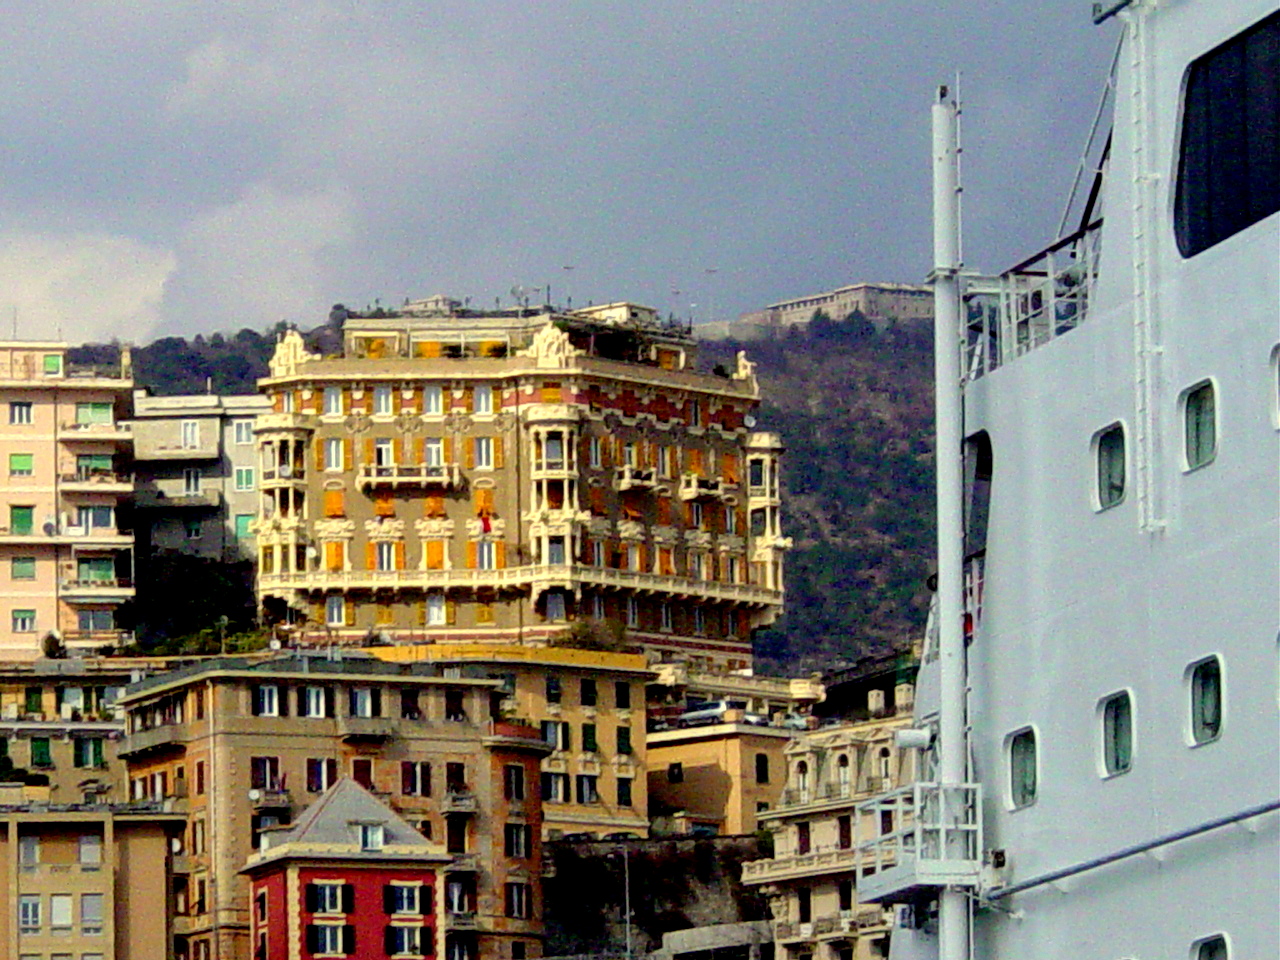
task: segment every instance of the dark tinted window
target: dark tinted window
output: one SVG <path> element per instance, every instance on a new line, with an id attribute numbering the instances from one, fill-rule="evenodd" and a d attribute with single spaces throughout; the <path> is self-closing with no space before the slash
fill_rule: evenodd
<path id="1" fill-rule="evenodd" d="M 1280 210 L 1280 13 L 1274 14 L 1193 63 L 1188 73 L 1175 213 L 1175 229 L 1179 251 L 1189 258 Z"/>

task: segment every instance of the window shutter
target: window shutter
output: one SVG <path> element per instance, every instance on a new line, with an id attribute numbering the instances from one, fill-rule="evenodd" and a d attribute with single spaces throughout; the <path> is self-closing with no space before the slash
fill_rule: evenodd
<path id="1" fill-rule="evenodd" d="M 342 401 L 342 409 L 344 414 L 350 414 L 351 410 L 352 399 L 351 392 L 346 388 L 341 388 L 340 392 Z"/>
<path id="2" fill-rule="evenodd" d="M 353 449 L 354 445 L 354 441 L 350 438 L 343 439 L 343 461 L 340 467 L 344 470 L 350 469 L 354 461 Z"/>
<path id="3" fill-rule="evenodd" d="M 474 539 L 467 542 L 467 569 L 475 569 L 477 562 L 477 543 Z"/>
<path id="4" fill-rule="evenodd" d="M 642 572 L 648 572 L 648 549 L 647 545 L 642 543 L 639 547 L 639 570 Z"/>
<path id="5" fill-rule="evenodd" d="M 454 454 L 453 450 L 454 444 L 453 436 L 445 436 L 443 439 L 443 459 L 446 465 L 452 465 L 454 462 Z"/>
<path id="6" fill-rule="evenodd" d="M 446 624 L 453 625 L 456 623 L 456 602 L 452 600 L 446 600 L 445 606 Z"/>
<path id="7" fill-rule="evenodd" d="M 436 539 L 427 541 L 425 546 L 427 562 L 427 569 L 435 570 L 444 568 L 443 558 L 444 552 L 444 541 Z"/>
<path id="8" fill-rule="evenodd" d="M 333 688 L 326 688 L 324 692 L 325 696 L 325 716 L 331 718 L 335 716 L 335 697 Z"/>
<path id="9" fill-rule="evenodd" d="M 376 545 L 373 541 L 366 544 L 366 570 L 376 570 Z"/>
<path id="10" fill-rule="evenodd" d="M 404 570 L 406 567 L 406 546 L 404 542 L 398 542 L 394 543 L 395 567 L 398 570 Z"/>
<path id="11" fill-rule="evenodd" d="M 349 600 L 344 600 L 344 613 L 345 625 L 352 626 L 355 624 L 355 604 Z"/>
<path id="12" fill-rule="evenodd" d="M 308 883 L 305 887 L 304 894 L 304 900 L 305 908 L 308 913 L 314 913 L 317 908 L 317 890 L 315 884 Z M 308 936 L 311 932 L 313 927 L 308 927 Z"/>
<path id="13" fill-rule="evenodd" d="M 372 716 L 377 717 L 382 717 L 382 693 L 381 688 L 375 687 L 371 691 L 371 704 Z"/>
<path id="14" fill-rule="evenodd" d="M 465 467 L 472 470 L 475 466 L 475 438 L 471 437 L 467 437 L 464 441 L 464 447 Z"/>
<path id="15" fill-rule="evenodd" d="M 319 934 L 315 925 L 308 925 L 305 932 L 306 948 L 309 953 L 315 953 L 319 951 Z M 308 905 L 308 911 L 313 911 L 313 905 Z"/>
<path id="16" fill-rule="evenodd" d="M 572 733 L 570 723 L 561 721 L 561 749 L 568 751 L 572 749 Z"/>
<path id="17" fill-rule="evenodd" d="M 462 396 L 459 401 L 462 409 L 468 412 L 473 411 L 473 389 L 467 386 L 462 392 Z"/>
<path id="18" fill-rule="evenodd" d="M 366 438 L 364 442 L 364 459 L 367 464 L 373 464 L 376 459 L 376 447 L 374 438 Z"/>
<path id="19" fill-rule="evenodd" d="M 414 452 L 413 463 L 420 465 L 425 464 L 425 450 L 426 442 L 425 438 L 420 437 L 413 440 Z"/>
<path id="20" fill-rule="evenodd" d="M 492 441 L 493 461 L 493 465 L 495 469 L 502 469 L 505 465 L 505 459 L 503 437 L 499 436 L 495 436 Z"/>
<path id="21" fill-rule="evenodd" d="M 431 796 L 432 790 L 432 767 L 430 763 L 425 761 L 420 763 L 419 773 L 420 775 L 419 784 L 421 795 L 427 797 Z"/>
<path id="22" fill-rule="evenodd" d="M 505 541 L 500 540 L 495 542 L 494 546 L 495 558 L 495 569 L 504 569 L 506 565 L 505 548 Z"/>
<path id="23" fill-rule="evenodd" d="M 343 953 L 350 956 L 355 954 L 356 946 L 355 926 L 349 924 L 345 924 L 342 929 Z M 350 887 L 344 887 L 344 900 L 345 898 L 345 890 Z M 349 913 L 350 911 L 343 911 Z"/>
<path id="24" fill-rule="evenodd" d="M 604 469 L 608 469 L 612 467 L 614 458 L 613 455 L 613 448 L 608 437 L 602 437 L 600 445 L 601 447 L 601 464 Z"/>
<path id="25" fill-rule="evenodd" d="M 390 491 L 380 491 L 376 496 L 374 502 L 374 512 L 377 517 L 393 517 L 395 513 L 393 497 Z"/>
<path id="26" fill-rule="evenodd" d="M 384 928 L 384 953 L 390 956 L 396 953 L 398 949 L 398 944 L 394 926 L 389 925 Z M 389 886 L 384 886 L 384 913 L 390 915 L 394 908 L 391 899 L 393 889 Z"/>
<path id="27" fill-rule="evenodd" d="M 414 795 L 415 791 L 413 764 L 409 761 L 401 761 L 401 793 L 407 795 Z M 391 888 L 387 887 L 384 892 Z"/>
<path id="28" fill-rule="evenodd" d="M 723 456 L 722 471 L 725 481 L 736 485 L 739 481 L 739 459 L 737 455 L 732 453 L 725 453 Z"/>
<path id="29" fill-rule="evenodd" d="M 314 441 L 315 465 L 316 471 L 323 471 L 325 467 L 325 443 L 324 439 L 320 437 L 316 437 Z"/>
<path id="30" fill-rule="evenodd" d="M 289 714 L 289 705 L 288 688 L 283 686 L 279 688 L 277 700 L 278 710 L 278 716 L 286 718 Z"/>
<path id="31" fill-rule="evenodd" d="M 445 515 L 443 495 L 433 494 L 426 497 L 424 515 L 429 518 L 441 517 Z"/>

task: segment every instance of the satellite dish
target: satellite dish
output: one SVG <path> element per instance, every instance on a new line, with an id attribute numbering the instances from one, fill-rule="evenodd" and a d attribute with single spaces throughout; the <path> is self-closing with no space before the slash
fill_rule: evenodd
<path id="1" fill-rule="evenodd" d="M 744 423 L 746 427 L 750 428 L 754 428 L 758 422 L 755 417 L 750 415 L 744 416 Z"/>
<path id="2" fill-rule="evenodd" d="M 56 532 L 56 524 L 54 520 L 49 519 L 44 521 L 42 527 L 44 534 L 51 536 Z"/>
<path id="3" fill-rule="evenodd" d="M 280 476 L 285 479 L 290 479 L 293 475 L 293 471 L 291 463 L 280 466 Z"/>
<path id="4" fill-rule="evenodd" d="M 248 798 L 252 803 L 260 800 L 262 796 L 262 790 L 255 788 L 248 790 Z"/>
<path id="5" fill-rule="evenodd" d="M 268 647 L 272 650 L 277 650 L 281 649 L 282 645 L 279 639 L 274 639 L 274 638 L 269 641 Z"/>

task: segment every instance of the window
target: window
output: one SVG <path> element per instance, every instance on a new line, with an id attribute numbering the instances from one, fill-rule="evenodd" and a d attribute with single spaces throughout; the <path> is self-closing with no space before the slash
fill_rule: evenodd
<path id="1" fill-rule="evenodd" d="M 367 718 L 381 716 L 381 690 L 377 688 L 363 687 L 350 687 L 349 692 L 349 716 Z"/>
<path id="2" fill-rule="evenodd" d="M 562 803 L 569 802 L 571 798 L 569 794 L 569 775 L 561 773 L 542 773 L 541 778 L 541 797 L 544 802 L 553 802 Z"/>
<path id="3" fill-rule="evenodd" d="M 345 469 L 345 445 L 342 438 L 326 438 L 324 442 L 324 470 L 331 472 L 339 472 Z"/>
<path id="4" fill-rule="evenodd" d="M 589 706 L 594 707 L 598 705 L 598 695 L 597 684 L 594 679 L 585 678 L 580 681 L 580 702 L 582 706 Z"/>
<path id="5" fill-rule="evenodd" d="M 531 856 L 532 846 L 532 829 L 529 825 L 508 823 L 504 827 L 504 848 L 505 856 L 509 858 L 526 859 Z"/>
<path id="6" fill-rule="evenodd" d="M 674 628 L 673 621 L 673 612 L 670 604 L 663 602 L 660 608 L 660 628 L 662 632 L 672 632 Z"/>
<path id="7" fill-rule="evenodd" d="M 95 528 L 108 528 L 113 526 L 113 512 L 111 506 L 81 506 L 77 507 L 76 525 L 86 529 Z"/>
<path id="8" fill-rule="evenodd" d="M 617 805 L 620 807 L 631 807 L 633 803 L 633 783 L 632 778 L 622 777 L 618 777 L 616 781 L 617 787 Z"/>
<path id="9" fill-rule="evenodd" d="M 385 928 L 385 952 L 390 956 L 413 955 L 422 955 L 423 928 L 418 926 L 404 926 L 390 925 Z"/>
<path id="10" fill-rule="evenodd" d="M 13 609 L 11 620 L 12 631 L 16 633 L 33 632 L 36 630 L 36 615 L 34 610 L 30 609 Z"/>
<path id="11" fill-rule="evenodd" d="M 181 444 L 183 449 L 198 449 L 200 442 L 200 425 L 198 421 L 182 421 L 180 426 L 181 438 Z"/>
<path id="12" fill-rule="evenodd" d="M 41 908 L 41 897 L 37 895 L 20 895 L 19 900 L 19 931 L 24 934 L 39 934 L 42 925 Z"/>
<path id="13" fill-rule="evenodd" d="M 79 630 L 86 633 L 101 632 L 114 630 L 114 612 L 109 609 L 82 609 L 77 612 L 77 625 Z"/>
<path id="14" fill-rule="evenodd" d="M 34 557 L 15 557 L 11 559 L 11 579 L 16 580 L 34 580 L 36 577 L 36 561 Z"/>
<path id="15" fill-rule="evenodd" d="M 233 422 L 233 442 L 237 445 L 251 445 L 254 441 L 253 430 L 254 424 L 254 420 L 237 420 Z"/>
<path id="16" fill-rule="evenodd" d="M 476 437 L 474 443 L 474 466 L 479 469 L 492 469 L 494 465 L 493 452 L 494 447 L 492 437 Z"/>
<path id="17" fill-rule="evenodd" d="M 758 752 L 755 756 L 755 778 L 757 784 L 766 784 L 770 782 L 769 767 L 769 758 L 767 754 Z"/>
<path id="18" fill-rule="evenodd" d="M 404 795 L 426 797 L 431 796 L 431 763 L 424 761 L 401 761 L 401 791 Z"/>
<path id="19" fill-rule="evenodd" d="M 251 467 L 236 467 L 234 474 L 235 491 L 250 491 L 254 489 L 254 469 Z"/>
<path id="20" fill-rule="evenodd" d="M 693 611 L 693 632 L 697 635 L 703 635 L 705 632 L 705 611 L 700 607 L 695 607 Z"/>
<path id="21" fill-rule="evenodd" d="M 446 624 L 446 605 L 445 596 L 441 593 L 429 593 L 426 600 L 426 624 L 430 626 L 440 626 Z"/>
<path id="22" fill-rule="evenodd" d="M 1123 426 L 1117 424 L 1105 429 L 1095 436 L 1095 444 L 1097 463 L 1097 504 L 1100 509 L 1106 509 L 1122 502 L 1125 490 L 1125 442 Z"/>
<path id="23" fill-rule="evenodd" d="M 102 864 L 102 836 L 95 834 L 80 835 L 78 842 L 78 863 L 85 867 L 96 867 Z"/>
<path id="24" fill-rule="evenodd" d="M 1131 768 L 1133 741 L 1132 712 L 1131 698 L 1129 692 L 1120 692 L 1104 699 L 1101 704 L 1103 768 L 1106 776 L 1113 776 L 1127 772 Z"/>
<path id="25" fill-rule="evenodd" d="M 16 535 L 29 535 L 33 534 L 34 518 L 34 506 L 25 506 L 11 505 L 9 509 L 9 533 Z"/>
<path id="26" fill-rule="evenodd" d="M 73 763 L 76 768 L 86 768 L 93 769 L 105 767 L 104 746 L 103 737 L 83 737 L 73 739 Z"/>
<path id="27" fill-rule="evenodd" d="M 323 793 L 337 781 L 337 759 L 322 759 L 310 758 L 306 760 L 307 783 L 307 791 L 314 793 Z"/>
<path id="28" fill-rule="evenodd" d="M 45 376 L 60 376 L 62 372 L 62 365 L 63 359 L 61 355 L 55 354 L 45 354 L 42 359 L 42 370 Z"/>
<path id="29" fill-rule="evenodd" d="M 473 413 L 480 415 L 489 415 L 493 413 L 493 405 L 494 394 L 493 387 L 489 385 L 479 385 L 474 388 L 473 399 Z"/>
<path id="30" fill-rule="evenodd" d="M 476 569 L 489 570 L 495 569 L 495 547 L 492 541 L 483 540 L 476 542 Z M 564 615 L 563 595 L 551 590 L 547 596 L 548 619 L 563 619 Z M 559 597 L 559 617 L 553 616 L 551 599 L 554 595 Z"/>
<path id="31" fill-rule="evenodd" d="M 556 750 L 571 750 L 571 737 L 569 723 L 562 721 L 551 721 L 543 720 L 541 724 L 543 739 Z"/>
<path id="32" fill-rule="evenodd" d="M 852 818 L 848 815 L 842 815 L 837 818 L 837 844 L 840 849 L 844 850 L 851 849 L 852 845 Z M 881 832 L 892 832 L 891 830 Z"/>
<path id="33" fill-rule="evenodd" d="M 360 824 L 359 829 L 359 841 L 362 850 L 369 851 L 383 850 L 385 836 L 383 824 Z"/>
<path id="34" fill-rule="evenodd" d="M 325 605 L 326 626 L 343 626 L 346 622 L 346 604 L 343 596 L 331 595 L 326 598 Z"/>
<path id="35" fill-rule="evenodd" d="M 378 416 L 390 416 L 393 412 L 393 399 L 391 385 L 376 385 L 373 391 L 373 415 Z"/>
<path id="36" fill-rule="evenodd" d="M 446 818 L 446 851 L 454 854 L 467 852 L 467 845 L 468 831 L 466 818 L 454 816 Z"/>
<path id="37" fill-rule="evenodd" d="M 688 516 L 689 526 L 700 529 L 704 527 L 704 514 L 703 505 L 697 501 L 693 501 L 688 504 Z M 701 575 L 699 570 L 699 576 Z"/>
<path id="38" fill-rule="evenodd" d="M 582 804 L 594 804 L 600 802 L 598 790 L 598 776 L 581 774 L 577 778 L 577 803 Z"/>
<path id="39" fill-rule="evenodd" d="M 560 704 L 562 700 L 562 685 L 561 678 L 556 675 L 547 675 L 545 682 L 545 698 L 548 703 Z"/>
<path id="40" fill-rule="evenodd" d="M 317 686 L 307 686 L 302 688 L 299 693 L 300 701 L 299 715 L 308 718 L 322 718 L 331 716 L 330 703 L 328 692 L 325 688 Z"/>
<path id="41" fill-rule="evenodd" d="M 547 592 L 545 596 L 546 614 L 546 620 L 558 621 L 566 619 L 566 610 L 565 595 L 561 590 L 555 589 Z"/>
<path id="42" fill-rule="evenodd" d="M 234 517 L 234 536 L 239 540 L 245 540 L 252 537 L 252 533 L 250 525 L 254 518 L 254 514 L 236 514 Z"/>
<path id="43" fill-rule="evenodd" d="M 55 933 L 62 932 L 69 932 L 73 925 L 73 894 L 51 894 L 49 900 L 49 922 L 51 931 Z"/>
<path id="44" fill-rule="evenodd" d="M 503 774 L 504 798 L 510 801 L 523 801 L 525 797 L 525 769 L 519 765 L 505 765 Z"/>
<path id="45" fill-rule="evenodd" d="M 616 728 L 616 753 L 619 755 L 629 755 L 633 753 L 633 749 L 631 733 L 631 728 L 627 726 L 620 726 Z"/>
<path id="46" fill-rule="evenodd" d="M 333 387 L 324 387 L 323 394 L 323 414 L 331 416 L 341 415 L 343 412 L 343 393 L 341 387 Z"/>
<path id="47" fill-rule="evenodd" d="M 684 782 L 684 774 L 682 762 L 673 762 L 668 765 L 667 774 L 668 783 L 675 784 L 679 784 Z"/>
<path id="48" fill-rule="evenodd" d="M 439 467 L 444 465 L 443 442 L 441 438 L 428 438 L 424 444 L 424 457 L 425 465 L 431 467 Z"/>
<path id="49" fill-rule="evenodd" d="M 1280 75 L 1280 14 L 1274 14 L 1193 62 L 1187 73 L 1174 217 L 1175 234 L 1181 255 L 1190 258 L 1280 210 L 1280 87 L 1275 78 Z"/>
<path id="50" fill-rule="evenodd" d="M 104 918 L 104 895 L 100 893 L 86 893 L 81 895 L 80 908 L 80 915 L 81 931 L 83 935 L 99 935 L 103 932 Z"/>
<path id="51" fill-rule="evenodd" d="M 252 687 L 252 696 L 253 716 L 280 716 L 280 705 L 279 688 L 273 684 L 265 684 Z"/>
<path id="52" fill-rule="evenodd" d="M 388 572 L 396 569 L 396 544 L 390 541 L 376 541 L 375 546 L 375 567 L 377 571 Z"/>
<path id="53" fill-rule="evenodd" d="M 342 924 L 313 924 L 306 927 L 306 947 L 311 954 L 350 955 L 354 953 L 354 927 Z"/>
<path id="54" fill-rule="evenodd" d="M 1016 732 L 1009 737 L 1007 743 L 1009 770 L 1010 803 L 1015 809 L 1029 806 L 1035 802 L 1038 788 L 1037 751 L 1036 735 L 1032 729 L 1027 728 Z"/>
<path id="55" fill-rule="evenodd" d="M 853 892 L 853 882 L 849 880 L 840 880 L 837 885 L 838 899 L 838 908 L 842 914 L 853 910 L 854 899 Z"/>
<path id="56" fill-rule="evenodd" d="M 811 891 L 808 887 L 801 887 L 796 891 L 797 895 L 796 901 L 797 905 L 797 920 L 801 923 L 808 923 L 812 921 L 812 914 Z"/>
<path id="57" fill-rule="evenodd" d="M 796 824 L 796 853 L 802 856 L 808 854 L 811 849 L 811 824 L 805 820 Z"/>
<path id="58" fill-rule="evenodd" d="M 1213 384 L 1206 381 L 1188 390 L 1183 399 L 1185 426 L 1185 465 L 1187 470 L 1193 470 L 1212 461 L 1216 454 L 1216 428 L 1215 397 Z"/>
<path id="59" fill-rule="evenodd" d="M 278 788 L 280 780 L 280 765 L 278 757 L 268 757 L 256 756 L 250 758 L 250 787 L 257 789 L 274 790 Z"/>
<path id="60" fill-rule="evenodd" d="M 461 762 L 447 762 L 446 767 L 446 791 L 451 794 L 465 794 L 469 792 L 467 780 L 466 764 Z"/>
<path id="61" fill-rule="evenodd" d="M 183 472 L 183 494 L 187 496 L 199 496 L 201 492 L 201 472 L 199 468 L 186 468 Z"/>
<path id="62" fill-rule="evenodd" d="M 564 565 L 566 556 L 565 543 L 565 538 L 560 536 L 548 538 L 547 547 L 547 563 L 550 565 Z"/>
<path id="63" fill-rule="evenodd" d="M 1194 956 L 1195 960 L 1229 960 L 1229 949 L 1225 938 L 1221 935 L 1216 935 L 1196 943 Z"/>
<path id="64" fill-rule="evenodd" d="M 582 724 L 582 749 L 587 752 L 598 752 L 597 726 L 594 724 Z"/>
<path id="65" fill-rule="evenodd" d="M 33 421 L 33 403 L 25 401 L 9 402 L 9 423 L 12 425 L 30 425 Z"/>
<path id="66" fill-rule="evenodd" d="M 442 387 L 438 384 L 431 384 L 424 387 L 423 404 L 423 412 L 428 415 L 440 415 L 443 411 L 443 394 Z"/>
<path id="67" fill-rule="evenodd" d="M 34 472 L 34 455 L 30 453 L 9 453 L 9 475 L 13 477 L 23 477 L 32 476 Z"/>
<path id="68" fill-rule="evenodd" d="M 453 722 L 466 722 L 468 718 L 465 703 L 465 694 L 463 690 L 451 688 L 445 690 L 445 720 Z"/>
<path id="69" fill-rule="evenodd" d="M 603 444 L 601 438 L 592 436 L 589 440 L 588 454 L 589 462 L 589 466 L 594 469 L 600 469 L 602 466 L 602 456 Z"/>
<path id="70" fill-rule="evenodd" d="M 40 840 L 38 836 L 27 834 L 22 834 L 19 841 L 19 863 L 28 865 L 40 863 Z"/>
<path id="71" fill-rule="evenodd" d="M 1193 665 L 1190 670 L 1190 701 L 1191 735 L 1193 744 L 1201 744 L 1215 741 L 1221 734 L 1223 700 L 1221 663 L 1217 657 L 1210 657 Z"/>
<path id="72" fill-rule="evenodd" d="M 508 918 L 529 919 L 532 915 L 532 887 L 525 883 L 506 883 L 505 888 L 505 913 Z"/>

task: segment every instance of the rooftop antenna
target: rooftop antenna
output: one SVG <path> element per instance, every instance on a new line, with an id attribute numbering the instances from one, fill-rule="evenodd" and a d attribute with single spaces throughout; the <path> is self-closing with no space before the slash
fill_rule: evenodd
<path id="1" fill-rule="evenodd" d="M 16 341 L 18 338 L 18 309 L 15 303 L 12 308 L 12 339 Z"/>

